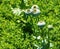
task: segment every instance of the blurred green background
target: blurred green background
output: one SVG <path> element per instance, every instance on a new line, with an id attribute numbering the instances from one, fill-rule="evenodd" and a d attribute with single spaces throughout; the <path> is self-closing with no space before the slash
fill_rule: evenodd
<path id="1" fill-rule="evenodd" d="M 44 47 L 46 47 L 44 49 L 60 49 L 60 0 L 23 0 L 25 1 L 21 0 L 0 0 L 0 49 L 36 49 L 38 48 L 33 45 L 36 44 L 40 47 L 44 46 L 42 44 L 45 44 Z M 26 15 L 24 13 L 23 11 L 19 16 L 13 14 L 11 8 L 11 7 L 15 8 L 19 8 L 23 10 L 24 9 L 31 8 L 32 5 L 38 5 L 40 9 L 41 13 L 37 16 L 27 15 L 27 18 Z M 50 47 L 48 48 L 48 43 L 47 43 L 42 43 L 42 39 L 43 39 L 42 35 L 44 35 L 44 39 L 46 39 L 47 41 L 48 42 L 48 39 L 45 37 L 48 36 L 48 32 L 49 34 L 49 39 L 50 43 L 54 44 L 53 45 L 53 47 Z M 37 21 L 41 21 L 42 20 L 46 22 L 46 26 L 43 26 L 45 27 L 41 30 L 36 24 L 39 22 Z M 54 26 L 53 30 L 48 30 L 47 26 L 50 24 L 52 24 Z M 37 36 L 35 37 L 40 36 L 41 36 L 41 39 L 37 40 L 39 39 L 34 39 L 33 36 Z M 17 22 L 19 19 L 20 22 L 19 23 Z"/>

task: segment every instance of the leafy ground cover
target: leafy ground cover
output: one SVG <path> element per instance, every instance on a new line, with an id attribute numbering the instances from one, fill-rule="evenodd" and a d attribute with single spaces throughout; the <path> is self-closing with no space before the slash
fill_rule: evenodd
<path id="1" fill-rule="evenodd" d="M 59 4 L 60 0 L 0 0 L 0 49 L 59 49 L 60 47 L 60 2 Z M 39 7 L 40 13 L 37 15 L 30 13 L 32 14 L 26 14 L 24 11 L 24 10 L 29 9 L 34 5 L 37 5 Z M 45 26 L 41 28 L 41 27 L 37 25 L 39 21 L 44 21 L 45 22 Z M 13 12 L 16 10 L 12 10 L 14 11 L 11 10 L 15 8 L 19 8 L 20 10 L 21 11 L 18 10 L 17 12 Z M 49 29 L 50 28 L 50 26 L 53 26 L 53 29 Z M 48 24 L 49 26 L 49 28 L 48 28 Z M 22 11 L 24 12 L 21 12 Z"/>

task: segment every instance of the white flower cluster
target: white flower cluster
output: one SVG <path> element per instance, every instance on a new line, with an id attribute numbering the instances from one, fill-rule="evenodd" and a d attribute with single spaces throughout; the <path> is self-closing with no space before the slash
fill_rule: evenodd
<path id="1" fill-rule="evenodd" d="M 31 14 L 32 12 L 32 10 L 31 9 L 27 9 L 23 12 L 25 12 L 25 14 Z"/>
<path id="2" fill-rule="evenodd" d="M 40 21 L 36 24 L 39 26 L 40 26 L 40 27 L 45 25 L 47 23 L 44 21 Z M 48 25 L 48 27 L 47 25 L 48 29 L 52 29 L 53 27 L 53 25 Z"/>
<path id="3" fill-rule="evenodd" d="M 24 12 L 27 14 L 34 14 L 35 15 L 40 13 L 39 7 L 36 5 L 34 5 L 30 8 L 32 9 L 26 9 Z"/>
<path id="4" fill-rule="evenodd" d="M 17 8 L 11 8 L 13 13 L 14 14 L 19 16 L 21 13 L 22 12 L 21 9 Z"/>
<path id="5" fill-rule="evenodd" d="M 21 12 L 25 12 L 25 14 L 34 14 L 35 15 L 40 13 L 39 7 L 36 5 L 34 5 L 30 8 L 32 9 L 21 10 L 23 9 L 15 8 L 11 8 L 13 13 L 14 14 L 19 16 L 21 13 Z"/>

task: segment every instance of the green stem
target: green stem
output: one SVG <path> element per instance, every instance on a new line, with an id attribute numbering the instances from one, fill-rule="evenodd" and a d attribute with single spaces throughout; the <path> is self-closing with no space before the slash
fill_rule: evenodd
<path id="1" fill-rule="evenodd" d="M 50 39 L 49 35 L 50 37 L 49 32 L 48 30 L 48 49 L 49 49 L 50 43 L 49 39 L 50 41 Z"/>

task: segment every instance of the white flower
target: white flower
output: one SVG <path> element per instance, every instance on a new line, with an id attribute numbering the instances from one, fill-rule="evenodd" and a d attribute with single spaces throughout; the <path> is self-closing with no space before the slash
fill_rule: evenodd
<path id="1" fill-rule="evenodd" d="M 33 13 L 35 15 L 40 13 L 40 10 L 38 9 L 33 9 L 32 11 L 32 15 Z"/>
<path id="2" fill-rule="evenodd" d="M 40 39 L 42 37 L 38 36 L 37 39 Z"/>
<path id="3" fill-rule="evenodd" d="M 33 9 L 39 9 L 38 5 L 34 5 L 30 8 Z"/>
<path id="4" fill-rule="evenodd" d="M 49 30 L 51 28 L 53 28 L 53 25 L 48 25 Z"/>
<path id="5" fill-rule="evenodd" d="M 15 8 L 13 9 L 12 7 L 12 10 L 13 14 L 18 15 L 20 15 L 21 14 L 21 10 L 19 8 Z"/>
<path id="6" fill-rule="evenodd" d="M 36 36 L 33 36 L 34 39 L 36 39 Z"/>
<path id="7" fill-rule="evenodd" d="M 25 12 L 25 14 L 31 14 L 32 10 L 31 9 L 27 9 L 23 12 Z"/>
<path id="8" fill-rule="evenodd" d="M 44 26 L 46 23 L 43 21 L 39 21 L 37 25 L 40 26 Z"/>
<path id="9" fill-rule="evenodd" d="M 54 44 L 50 43 L 50 47 L 53 47 L 53 45 Z"/>

